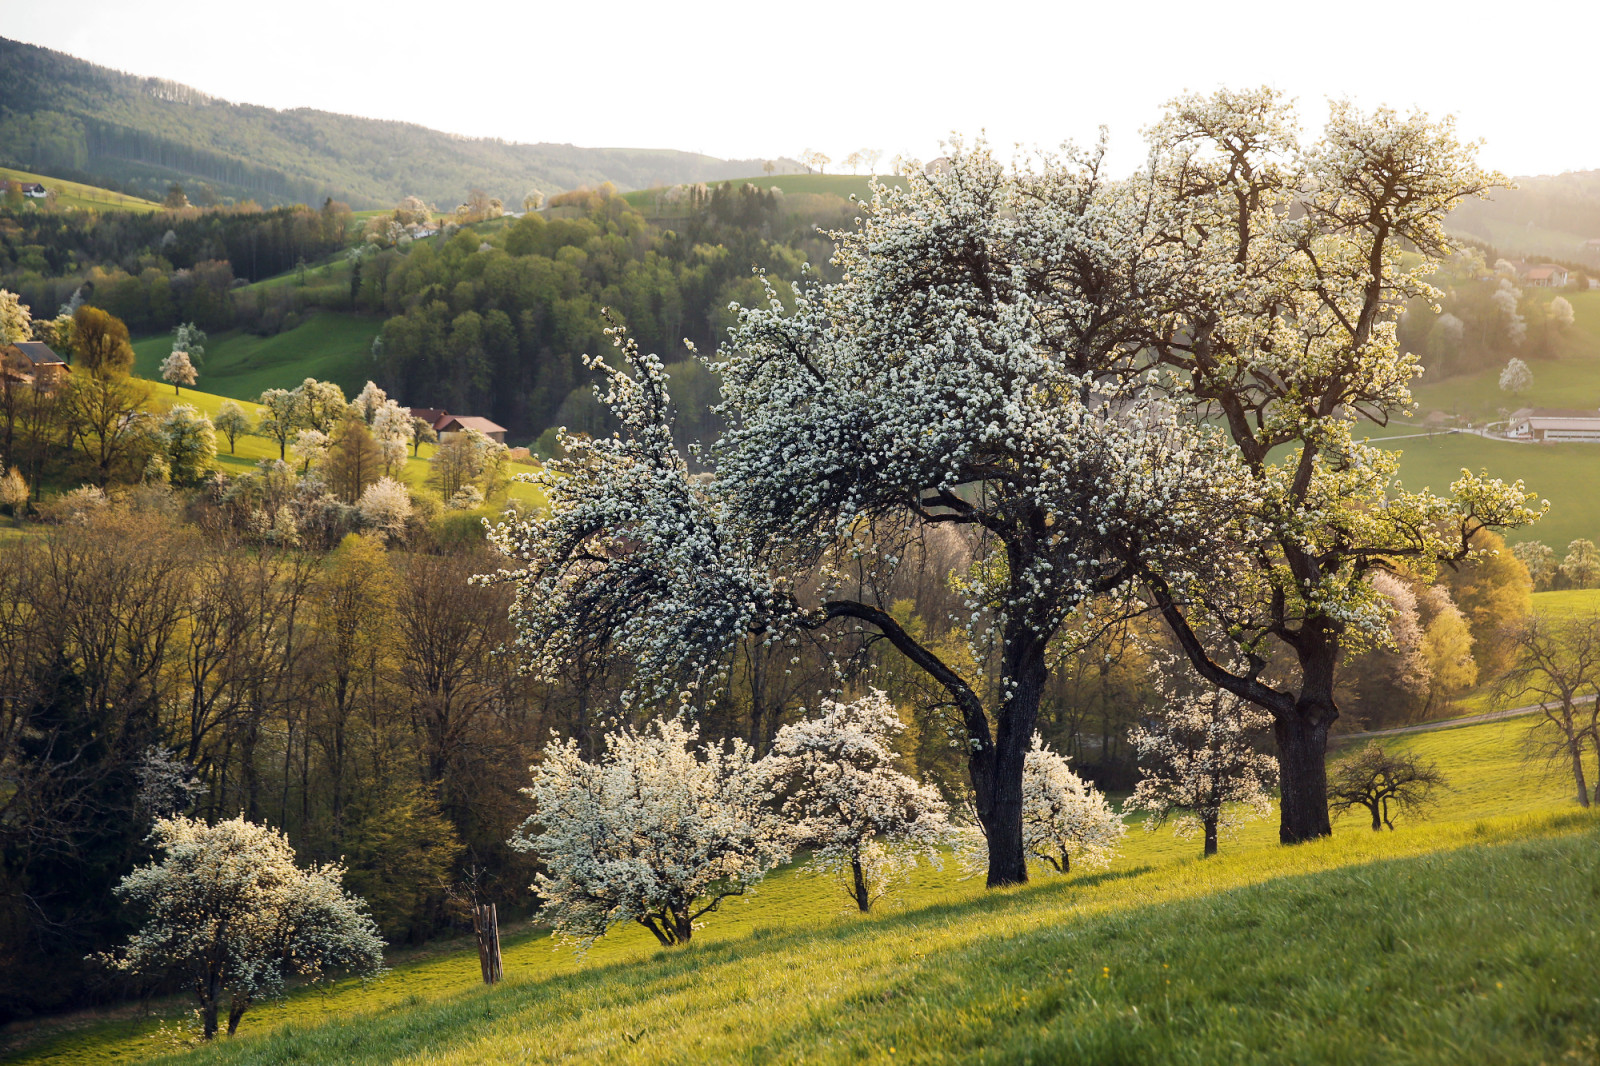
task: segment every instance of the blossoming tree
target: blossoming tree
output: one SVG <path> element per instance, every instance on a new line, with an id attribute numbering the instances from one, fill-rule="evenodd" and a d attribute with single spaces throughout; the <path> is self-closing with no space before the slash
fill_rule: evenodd
<path id="1" fill-rule="evenodd" d="M 688 943 L 698 918 L 716 909 L 725 897 L 742 894 L 791 853 L 789 830 L 765 803 L 766 785 L 743 741 L 693 750 L 698 731 L 678 718 L 654 721 L 644 732 L 627 729 L 606 736 L 606 751 L 595 763 L 584 760 L 575 741 L 552 742 L 535 768 L 533 784 L 526 791 L 536 808 L 512 840 L 513 847 L 534 852 L 544 867 L 534 886 L 545 902 L 540 914 L 558 933 L 588 944 L 618 923 L 632 921 L 646 927 L 664 947 Z"/>
<path id="2" fill-rule="evenodd" d="M 1149 812 L 1146 829 L 1153 831 L 1178 812 L 1174 828 L 1181 837 L 1202 832 L 1206 857 L 1217 853 L 1219 832 L 1229 832 L 1243 820 L 1247 811 L 1264 818 L 1272 811 L 1269 792 L 1278 774 L 1275 758 L 1258 750 L 1258 743 L 1272 723 L 1270 713 L 1229 692 L 1212 687 L 1193 694 L 1180 694 L 1171 680 L 1157 675 L 1156 687 L 1164 704 L 1151 720 L 1132 729 L 1129 736 L 1144 773 L 1125 807 Z"/>
<path id="3" fill-rule="evenodd" d="M 122 898 L 143 905 L 148 919 L 119 952 L 101 957 L 113 968 L 135 973 L 178 977 L 194 991 L 200 1006 L 204 1038 L 213 1039 L 218 1029 L 218 1010 L 225 996 L 229 1002 L 227 1032 L 233 1036 L 244 1013 L 255 1001 L 280 994 L 288 974 L 316 981 L 337 970 L 372 975 L 382 970 L 382 941 L 364 903 L 341 889 L 343 869 L 336 864 L 300 868 L 283 833 L 238 818 L 212 825 L 181 816 L 156 821 L 154 836 L 161 859 L 131 872 L 114 891 Z"/>
<path id="4" fill-rule="evenodd" d="M 1078 868 L 1099 869 L 1107 867 L 1127 829 L 1119 815 L 1113 810 L 1105 797 L 1070 769 L 1068 758 L 1050 749 L 1036 732 L 1024 763 L 1023 786 L 1023 831 L 1026 854 L 1060 875 L 1071 872 L 1075 860 Z M 970 868 L 987 863 L 987 840 L 982 829 L 968 834 L 958 852 L 963 866 Z"/>
<path id="5" fill-rule="evenodd" d="M 1181 97 L 1149 133 L 1152 163 L 1148 176 L 1149 214 L 1168 235 L 1160 247 L 1174 284 L 1152 296 L 1150 349 L 1170 376 L 1175 400 L 1224 427 L 1237 461 L 1230 499 L 1255 500 L 1213 530 L 1217 545 L 1232 547 L 1236 564 L 1225 581 L 1186 581 L 1159 565 L 1141 567 L 1142 584 L 1202 677 L 1270 713 L 1282 772 L 1280 838 L 1287 843 L 1330 833 L 1325 762 L 1328 731 L 1338 716 L 1333 674 L 1348 647 L 1382 634 L 1388 618 L 1370 577 L 1385 568 L 1424 574 L 1441 562 L 1466 558 L 1479 529 L 1525 524 L 1542 514 L 1521 486 L 1463 472 L 1446 496 L 1403 489 L 1397 481 L 1398 453 L 1365 443 L 1353 430 L 1361 418 L 1381 423 L 1412 408 L 1410 384 L 1422 369 L 1396 342 L 1396 316 L 1406 300 L 1439 296 L 1425 280 L 1448 250 L 1443 220 L 1454 206 L 1504 180 L 1476 166 L 1473 146 L 1458 141 L 1452 122 L 1336 103 L 1320 138 L 1304 146 L 1291 107 L 1272 89 Z M 1275 644 L 1292 663 L 1280 682 L 1263 676 Z"/>
<path id="6" fill-rule="evenodd" d="M 804 842 L 813 845 L 809 868 L 842 877 L 847 892 L 863 914 L 915 865 L 919 855 L 937 864 L 950 832 L 947 805 L 937 791 L 896 770 L 892 741 L 905 727 L 884 692 L 876 691 L 849 704 L 825 700 L 819 717 L 785 725 L 778 732 L 761 768 L 780 800 L 780 809 Z"/>
<path id="7" fill-rule="evenodd" d="M 1111 544 L 1139 543 L 1139 563 L 1173 575 L 1216 564 L 1217 553 L 1198 550 L 1212 510 L 1227 505 L 1211 435 L 1145 396 L 1140 353 L 1149 294 L 1165 284 L 1138 199 L 1100 177 L 1098 155 L 1045 158 L 1034 171 L 1007 170 L 979 145 L 933 175 L 909 172 L 903 188 L 877 188 L 858 228 L 835 235 L 839 283 L 802 285 L 792 304 L 746 308 L 717 362 L 730 428 L 706 455 L 715 476 L 694 478 L 673 444 L 663 364 L 618 336 L 626 369 L 601 365 L 622 431 L 604 439 L 563 438 L 566 460 L 540 476 L 551 509 L 501 524 L 492 537 L 513 559 L 519 641 L 534 667 L 553 676 L 580 641 L 593 640 L 631 659 L 643 693 L 702 693 L 738 640 L 787 642 L 800 630 L 878 633 L 937 684 L 960 714 L 976 809 L 989 841 L 990 885 L 1024 882 L 1022 770 L 1055 643 L 1094 598 L 1126 587 L 1134 568 Z M 941 525 L 968 530 L 980 556 L 967 589 L 971 635 L 996 683 L 994 697 L 892 617 L 885 593 L 910 542 Z"/>

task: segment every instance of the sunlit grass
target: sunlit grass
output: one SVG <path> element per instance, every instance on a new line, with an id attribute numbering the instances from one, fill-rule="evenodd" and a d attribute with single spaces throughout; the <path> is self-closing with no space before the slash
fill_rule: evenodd
<path id="1" fill-rule="evenodd" d="M 1372 833 L 1358 815 L 1339 819 L 1334 838 L 1292 848 L 1277 846 L 1275 821 L 1252 822 L 1212 860 L 1199 859 L 1199 843 L 1135 825 L 1110 872 L 1039 879 L 1028 888 L 991 894 L 947 864 L 943 871 L 924 869 L 895 903 L 865 920 L 849 911 L 842 891 L 823 878 L 787 869 L 713 916 L 687 951 L 661 952 L 643 929 L 619 929 L 582 958 L 546 938 L 522 934 L 507 939 L 504 986 L 484 991 L 470 949 L 402 962 L 382 981 L 298 994 L 250 1012 L 239 1041 L 201 1054 L 236 1062 L 487 1062 L 603 1059 L 622 1062 L 923 1060 L 928 1061 L 1357 1061 L 1386 1035 L 1385 1061 L 1425 1061 L 1440 1039 L 1500 1062 L 1559 1058 L 1572 1019 L 1593 1016 L 1600 980 L 1594 968 L 1564 986 L 1574 951 L 1591 958 L 1596 926 L 1596 822 L 1574 811 L 1560 773 L 1523 757 L 1526 723 L 1511 720 L 1389 740 L 1439 762 L 1451 786 L 1428 819 L 1400 819 L 1397 832 Z M 158 1016 L 92 1025 L 35 1047 L 30 1062 L 135 1061 L 162 1053 L 152 1035 L 161 1018 L 182 1015 L 182 1003 L 166 1003 Z"/>

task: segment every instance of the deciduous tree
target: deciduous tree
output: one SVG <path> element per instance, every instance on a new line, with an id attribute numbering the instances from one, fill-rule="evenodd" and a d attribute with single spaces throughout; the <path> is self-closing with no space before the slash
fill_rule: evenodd
<path id="1" fill-rule="evenodd" d="M 1533 384 L 1533 375 L 1525 361 L 1514 356 L 1509 360 L 1499 376 L 1499 386 L 1501 390 L 1517 395 L 1521 395 L 1531 389 Z"/>
<path id="2" fill-rule="evenodd" d="M 77 366 L 95 375 L 126 375 L 133 365 L 134 355 L 127 327 L 121 320 L 89 304 L 78 307 L 73 319 L 73 352 Z"/>
<path id="3" fill-rule="evenodd" d="M 213 424 L 216 430 L 224 435 L 229 444 L 230 454 L 234 454 L 237 438 L 252 434 L 253 426 L 249 417 L 235 401 L 229 400 L 223 403 Z"/>
<path id="4" fill-rule="evenodd" d="M 161 379 L 173 384 L 175 395 L 179 393 L 180 386 L 186 385 L 192 387 L 196 384 L 198 375 L 188 353 L 184 351 L 175 350 L 164 359 L 160 367 Z"/>
<path id="5" fill-rule="evenodd" d="M 157 821 L 154 836 L 160 859 L 133 871 L 116 887 L 116 895 L 146 911 L 145 923 L 117 953 L 101 957 L 113 968 L 140 974 L 177 978 L 193 992 L 199 1002 L 205 1040 L 217 1035 L 220 1005 L 228 1003 L 227 1033 L 233 1036 L 245 1011 L 256 1001 L 280 995 L 288 975 L 315 982 L 344 971 L 373 976 L 382 970 L 382 942 L 363 902 L 342 890 L 343 867 L 335 863 L 301 868 L 284 834 L 237 818 L 213 825 L 181 816 Z"/>
<path id="6" fill-rule="evenodd" d="M 864 914 L 916 865 L 919 856 L 938 864 L 950 834 L 947 805 L 937 791 L 896 770 L 892 743 L 905 727 L 893 705 L 881 691 L 848 703 L 824 700 L 819 717 L 782 726 L 760 766 L 800 841 L 813 847 L 807 867 L 839 878 L 853 901 Z"/>
<path id="7" fill-rule="evenodd" d="M 536 806 L 511 843 L 536 855 L 544 868 L 535 885 L 544 902 L 540 914 L 558 934 L 589 944 L 620 922 L 636 922 L 648 929 L 664 947 L 689 943 L 696 921 L 716 909 L 724 898 L 743 894 L 790 853 L 789 832 L 765 801 L 766 785 L 747 745 L 738 740 L 695 748 L 698 730 L 677 719 L 659 719 L 641 732 L 628 727 L 607 736 L 605 753 L 594 763 L 584 760 L 573 740 L 552 742 L 544 751 L 527 792 Z"/>
<path id="8" fill-rule="evenodd" d="M 1359 806 L 1370 811 L 1373 831 L 1380 831 L 1383 826 L 1394 828 L 1390 815 L 1391 803 L 1395 810 L 1420 811 L 1431 802 L 1434 790 L 1446 784 L 1435 764 L 1409 753 L 1389 751 L 1374 741 L 1354 755 L 1336 765 L 1330 780 L 1330 797 L 1333 810 L 1346 810 Z"/>
<path id="9" fill-rule="evenodd" d="M 1510 669 L 1494 683 L 1496 702 L 1504 707 L 1532 701 L 1540 705 L 1532 737 L 1550 759 L 1570 765 L 1579 805 L 1589 807 L 1591 798 L 1583 765 L 1584 752 L 1592 745 L 1600 752 L 1600 668 L 1600 614 L 1554 620 L 1534 614 L 1512 631 L 1512 659 Z"/>
<path id="10" fill-rule="evenodd" d="M 1276 760 L 1258 748 L 1272 722 L 1269 713 L 1226 691 L 1214 688 L 1185 694 L 1167 675 L 1157 673 L 1157 688 L 1163 703 L 1148 722 L 1134 728 L 1130 737 L 1139 754 L 1142 777 L 1125 807 L 1148 812 L 1146 830 L 1153 830 L 1181 811 L 1174 828 L 1181 837 L 1203 832 L 1205 856 L 1217 854 L 1219 834 L 1229 832 L 1249 816 L 1267 817 L 1271 810 L 1270 790 L 1279 773 Z"/>

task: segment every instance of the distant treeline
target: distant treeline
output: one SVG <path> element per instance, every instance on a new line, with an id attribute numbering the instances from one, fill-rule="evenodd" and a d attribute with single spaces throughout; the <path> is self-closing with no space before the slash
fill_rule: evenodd
<path id="1" fill-rule="evenodd" d="M 234 324 L 234 309 L 228 293 L 236 277 L 251 281 L 287 272 L 301 261 L 322 258 L 345 247 L 351 212 L 342 204 L 327 201 L 319 212 L 300 206 L 261 211 L 255 207 L 146 213 L 21 211 L 0 213 L 0 287 L 16 292 L 40 314 L 47 314 L 81 290 L 81 298 L 114 314 L 136 332 L 168 330 L 180 321 L 194 321 L 211 331 Z"/>
<path id="2" fill-rule="evenodd" d="M 686 152 L 587 148 L 555 144 L 521 144 L 458 137 L 407 123 L 359 118 L 308 109 L 286 111 L 220 100 L 170 81 L 126 75 L 54 51 L 0 38 L 0 69 L 5 71 L 5 92 L 0 98 L 0 164 L 112 186 L 159 200 L 167 183 L 207 181 L 222 199 L 315 205 L 330 197 L 373 209 L 413 193 L 451 208 L 468 187 L 481 187 L 508 202 L 519 202 L 528 191 L 567 189 L 611 181 L 624 188 L 732 178 L 760 172 L 761 160 L 728 161 Z"/>

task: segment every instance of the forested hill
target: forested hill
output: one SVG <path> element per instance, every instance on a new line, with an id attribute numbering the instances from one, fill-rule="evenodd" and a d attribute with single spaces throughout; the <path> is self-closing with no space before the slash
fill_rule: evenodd
<path id="1" fill-rule="evenodd" d="M 0 38 L 0 70 L 5 71 L 0 97 L 0 164 L 103 185 L 159 199 L 169 182 L 208 187 L 217 197 L 254 200 L 266 204 L 301 202 L 316 205 L 329 195 L 358 209 L 387 206 L 410 194 L 450 209 L 473 187 L 514 204 L 533 188 L 548 193 L 609 181 L 623 189 L 732 178 L 760 172 L 760 161 L 729 161 L 692 153 L 662 150 L 587 148 L 558 144 L 516 144 L 455 136 L 408 123 L 359 118 L 309 109 L 282 110 L 221 100 L 172 81 L 128 75 L 48 49 Z"/>

